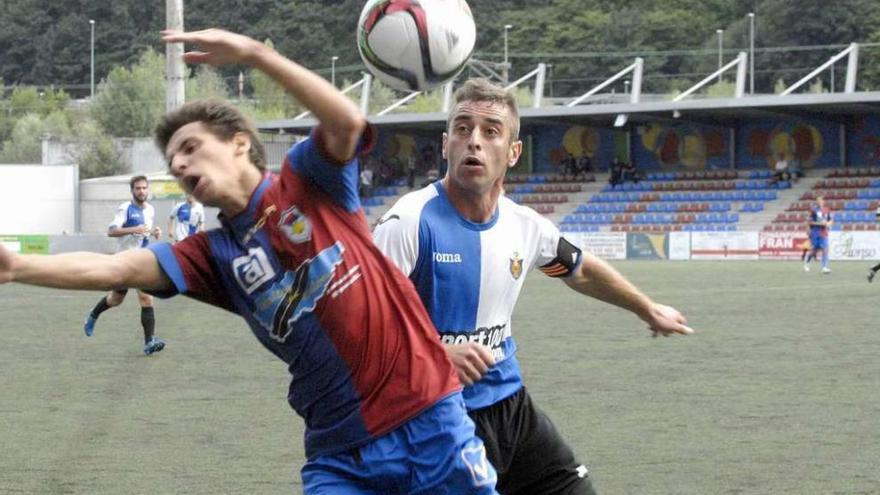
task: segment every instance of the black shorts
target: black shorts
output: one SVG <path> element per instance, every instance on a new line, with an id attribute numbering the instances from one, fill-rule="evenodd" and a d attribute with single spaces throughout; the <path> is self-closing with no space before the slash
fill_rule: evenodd
<path id="1" fill-rule="evenodd" d="M 522 389 L 515 394 L 489 407 L 469 412 L 476 426 L 476 433 L 484 442 L 488 458 L 496 469 L 498 476 L 497 491 L 504 495 L 596 495 L 586 467 L 575 460 L 574 453 L 564 441 L 548 417 L 534 405 L 526 389 Z"/>

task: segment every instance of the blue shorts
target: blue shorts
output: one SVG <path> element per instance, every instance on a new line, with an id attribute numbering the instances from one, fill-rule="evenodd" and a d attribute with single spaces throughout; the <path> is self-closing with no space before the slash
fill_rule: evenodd
<path id="1" fill-rule="evenodd" d="M 810 235 L 810 241 L 812 245 L 814 250 L 822 250 L 827 251 L 829 243 L 828 242 L 828 237 L 823 236 L 819 235 Z"/>
<path id="2" fill-rule="evenodd" d="M 456 393 L 442 400 L 391 432 L 352 451 L 333 455 L 318 456 L 308 461 L 301 470 L 305 495 L 356 495 L 370 494 L 495 495 L 496 472 L 487 459 L 484 444 L 475 434 L 475 426 L 467 414 L 461 393 Z"/>

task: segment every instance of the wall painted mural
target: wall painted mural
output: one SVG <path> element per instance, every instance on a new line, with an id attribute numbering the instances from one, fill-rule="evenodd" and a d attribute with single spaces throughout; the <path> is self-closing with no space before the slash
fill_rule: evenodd
<path id="1" fill-rule="evenodd" d="M 839 166 L 840 159 L 839 124 L 810 120 L 784 121 L 780 120 L 762 120 L 747 124 L 740 128 L 737 137 L 737 168 L 751 169 L 772 168 L 781 155 L 790 163 L 799 163 L 804 169 Z"/>
<path id="2" fill-rule="evenodd" d="M 847 150 L 847 157 L 850 165 L 857 166 L 880 166 L 880 117 L 874 116 L 857 119 L 853 125 L 848 129 L 847 138 L 848 145 Z"/>
<path id="3" fill-rule="evenodd" d="M 594 171 L 606 171 L 616 152 L 625 157 L 625 133 L 617 131 L 578 125 L 548 125 L 532 128 L 528 131 L 533 136 L 534 154 L 534 170 L 538 173 L 563 173 L 565 160 L 570 158 L 579 159 L 586 156 L 589 160 Z"/>
<path id="4" fill-rule="evenodd" d="M 640 170 L 649 172 L 658 170 L 679 171 L 730 168 L 729 157 L 728 134 L 725 129 L 687 124 L 676 124 L 672 125 L 653 123 L 636 126 L 633 138 L 633 156 L 635 164 Z"/>

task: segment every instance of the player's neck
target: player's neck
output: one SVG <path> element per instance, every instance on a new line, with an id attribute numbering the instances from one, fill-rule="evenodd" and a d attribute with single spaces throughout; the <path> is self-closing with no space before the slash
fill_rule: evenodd
<path id="1" fill-rule="evenodd" d="M 489 190 L 482 192 L 477 192 L 468 190 L 455 186 L 453 182 L 445 178 L 442 183 L 450 202 L 457 211 L 466 219 L 475 223 L 484 223 L 491 220 L 497 208 L 498 200 L 503 190 L 503 182 L 499 179 L 491 185 Z"/>
<path id="2" fill-rule="evenodd" d="M 252 196 L 262 181 L 264 174 L 256 168 L 252 166 L 245 169 L 238 179 L 238 186 L 235 191 L 226 198 L 220 206 L 221 212 L 228 218 L 233 218 L 242 212 L 246 210 Z"/>

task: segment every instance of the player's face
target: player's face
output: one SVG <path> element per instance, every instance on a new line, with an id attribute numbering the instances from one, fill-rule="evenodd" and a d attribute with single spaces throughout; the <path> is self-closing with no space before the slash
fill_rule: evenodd
<path id="1" fill-rule="evenodd" d="M 501 103 L 478 101 L 465 101 L 456 105 L 450 127 L 443 137 L 443 156 L 448 160 L 448 187 L 456 187 L 480 194 L 487 193 L 495 183 L 501 180 L 508 169 L 515 164 L 521 152 L 522 142 L 511 140 L 512 116 L 507 106 Z"/>
<path id="2" fill-rule="evenodd" d="M 230 141 L 224 141 L 216 136 L 201 122 L 192 122 L 181 127 L 172 136 L 166 148 L 166 157 L 168 161 L 170 173 L 176 178 L 185 192 L 206 205 L 221 207 L 229 203 L 229 199 L 240 193 L 242 171 L 244 167 L 253 167 L 246 157 L 251 143 L 244 134 L 236 134 Z"/>
<path id="3" fill-rule="evenodd" d="M 134 201 L 141 204 L 145 202 L 148 198 L 149 192 L 149 186 L 147 181 L 140 180 L 134 183 L 131 189 L 132 197 Z"/>

